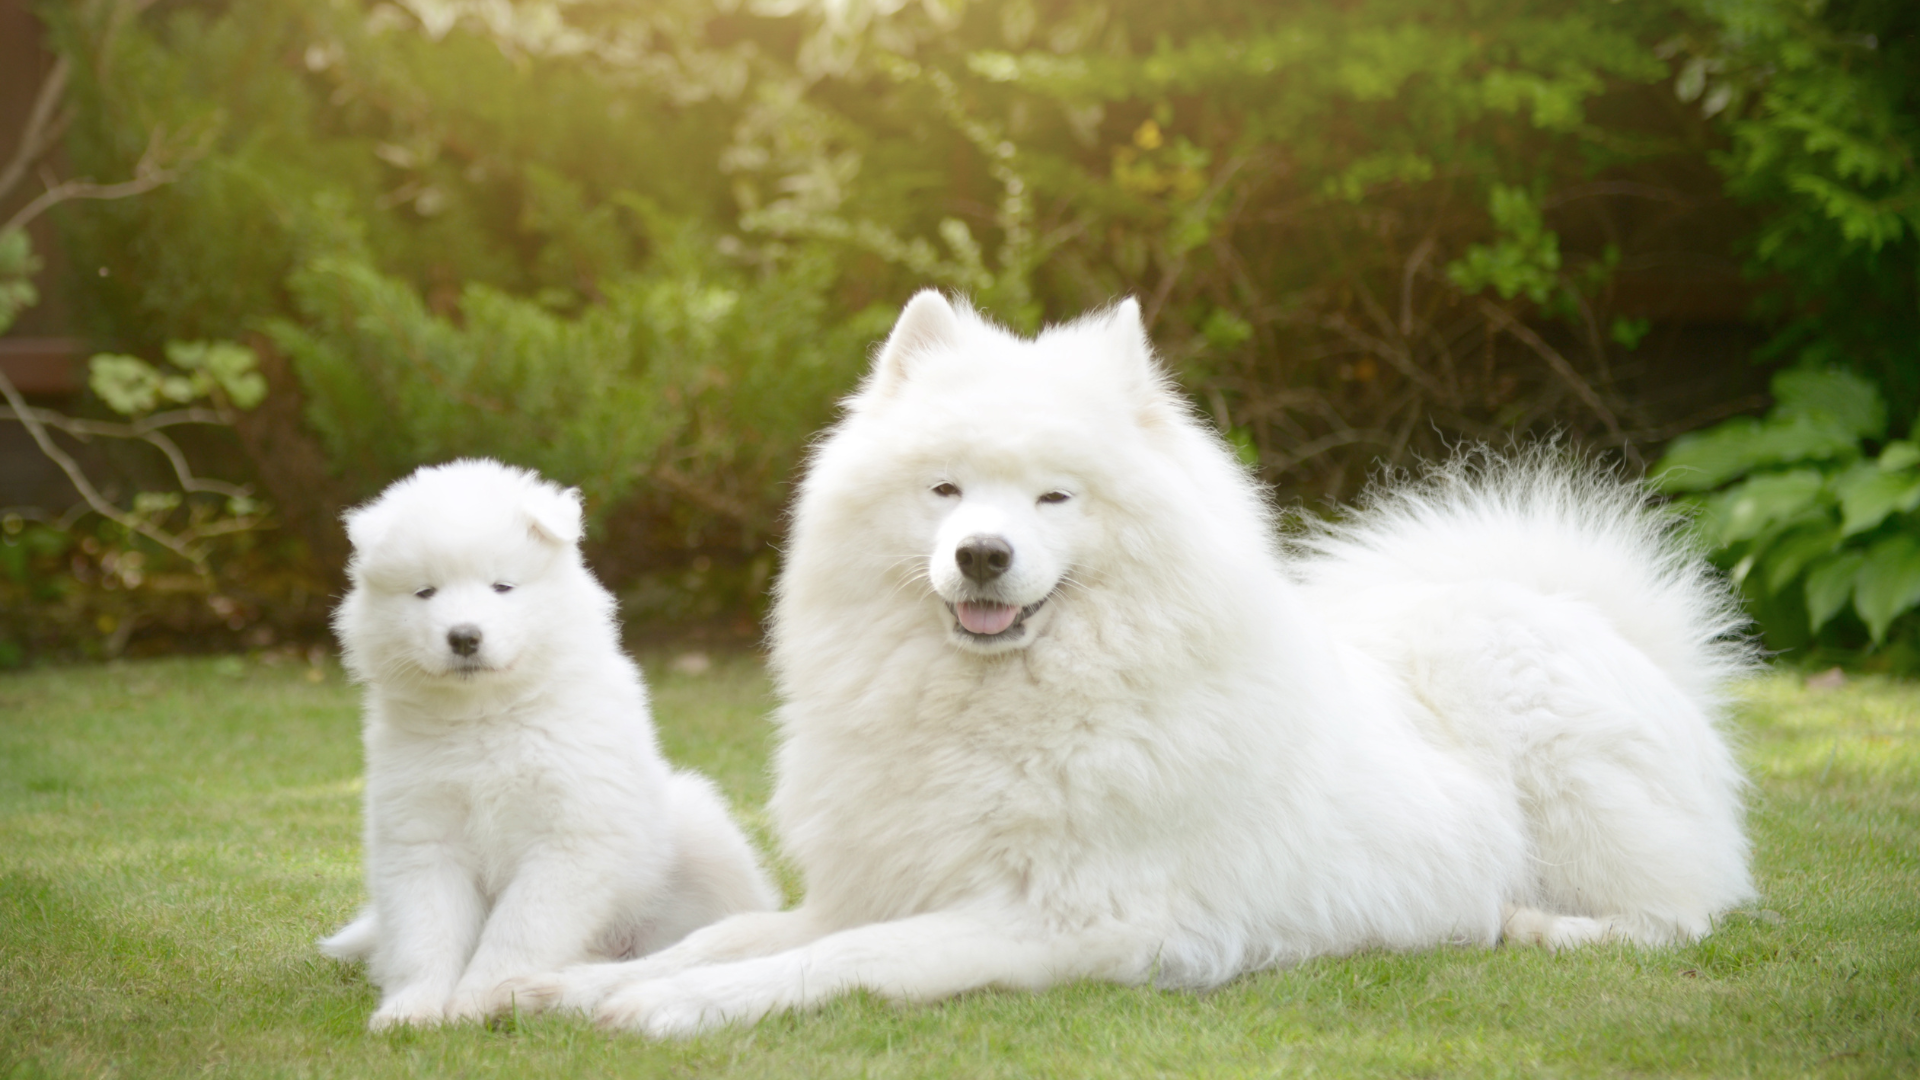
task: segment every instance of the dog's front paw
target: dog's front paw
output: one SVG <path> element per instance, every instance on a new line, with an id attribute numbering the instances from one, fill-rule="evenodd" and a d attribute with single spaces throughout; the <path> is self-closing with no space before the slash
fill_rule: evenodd
<path id="1" fill-rule="evenodd" d="M 595 1021 L 601 1028 L 637 1032 L 655 1039 L 683 1039 L 732 1024 L 753 1024 L 769 1011 L 768 1003 L 723 979 L 713 979 L 698 971 L 640 983 L 609 995 L 595 1010 Z"/>
<path id="2" fill-rule="evenodd" d="M 496 1014 L 489 1009 L 493 996 L 492 992 L 466 991 L 457 990 L 447 1003 L 444 1012 L 445 1019 L 449 1022 L 462 1022 L 483 1021 Z"/>
<path id="3" fill-rule="evenodd" d="M 380 1032 L 396 1027 L 433 1027 L 442 1024 L 446 1018 L 445 1003 L 438 994 L 400 992 L 386 998 L 371 1016 L 368 1027 L 371 1031 Z"/>
<path id="4" fill-rule="evenodd" d="M 722 1017 L 706 1018 L 702 1002 L 688 1001 L 682 988 L 671 978 L 640 983 L 610 995 L 595 1010 L 594 1017 L 597 1025 L 605 1029 L 635 1032 L 656 1039 L 690 1037 L 709 1027 L 719 1027 L 724 1021 Z"/>
<path id="5" fill-rule="evenodd" d="M 585 1012 L 592 1010 L 611 994 L 635 981 L 632 975 L 625 972 L 622 965 L 589 963 L 572 966 L 558 971 L 510 978 L 500 983 L 485 995 L 482 1003 L 486 1016 L 499 1017 L 514 1013 L 531 1014 L 554 1010 Z"/>
<path id="6" fill-rule="evenodd" d="M 482 1014 L 489 1018 L 503 1018 L 514 1015 L 533 1015 L 564 1006 L 564 990 L 563 973 L 551 972 L 510 978 L 501 982 L 481 998 Z"/>

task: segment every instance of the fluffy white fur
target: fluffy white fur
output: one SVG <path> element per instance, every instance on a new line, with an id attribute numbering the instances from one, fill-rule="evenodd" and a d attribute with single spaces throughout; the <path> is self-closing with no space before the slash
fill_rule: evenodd
<path id="1" fill-rule="evenodd" d="M 783 704 L 773 815 L 807 888 L 799 909 L 727 919 L 650 958 L 513 981 L 495 1001 L 589 1009 L 608 1025 L 673 1036 L 811 1005 L 855 988 L 920 1002 L 983 986 L 1038 988 L 1083 977 L 1204 988 L 1254 969 L 1361 949 L 1621 940 L 1656 945 L 1693 939 L 1750 892 L 1739 770 L 1719 732 L 1723 684 L 1748 663 L 1735 604 L 1636 488 L 1543 452 L 1514 462 L 1471 460 L 1380 494 L 1345 525 L 1305 532 L 1284 552 L 1261 494 L 1224 445 L 1165 384 L 1132 302 L 1024 341 L 929 292 L 910 303 L 845 417 L 818 449 L 800 496 L 775 611 L 774 658 Z"/>
<path id="2" fill-rule="evenodd" d="M 419 470 L 348 516 L 352 589 L 334 616 L 349 671 L 365 686 L 365 847 L 371 906 L 320 948 L 339 960 L 367 960 L 383 995 L 372 1028 L 480 1017 L 485 994 L 503 980 L 593 958 L 627 958 L 652 952 L 721 917 L 775 906 L 775 894 L 713 785 L 695 774 L 670 771 L 658 752 L 641 677 L 619 646 L 612 600 L 580 558 L 581 511 L 578 493 L 493 462 L 468 460 Z"/>

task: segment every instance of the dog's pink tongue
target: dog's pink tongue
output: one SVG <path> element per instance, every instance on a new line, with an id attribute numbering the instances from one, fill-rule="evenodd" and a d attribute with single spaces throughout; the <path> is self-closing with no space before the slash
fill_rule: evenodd
<path id="1" fill-rule="evenodd" d="M 958 620 L 965 629 L 975 634 L 994 635 L 1006 630 L 1015 620 L 1019 610 L 1015 605 L 972 601 L 962 601 L 956 605 Z"/>

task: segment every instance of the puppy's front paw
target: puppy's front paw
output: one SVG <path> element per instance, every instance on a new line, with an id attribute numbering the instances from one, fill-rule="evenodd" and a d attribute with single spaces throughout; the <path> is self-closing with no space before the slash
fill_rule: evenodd
<path id="1" fill-rule="evenodd" d="M 369 1019 L 369 1029 L 375 1032 L 385 1031 L 397 1026 L 418 1027 L 433 1027 L 442 1024 L 446 1018 L 444 1002 L 438 994 L 401 992 L 385 999 Z"/>
<path id="2" fill-rule="evenodd" d="M 461 1022 L 482 1021 L 493 1015 L 488 1008 L 492 996 L 490 992 L 456 991 L 445 1006 L 444 1017 L 449 1022 Z"/>

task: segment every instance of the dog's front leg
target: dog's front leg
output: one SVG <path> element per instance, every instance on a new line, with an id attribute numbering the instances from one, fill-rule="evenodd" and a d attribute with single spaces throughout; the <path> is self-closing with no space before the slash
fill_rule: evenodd
<path id="1" fill-rule="evenodd" d="M 1149 978 L 1157 946 L 1150 934 L 1113 922 L 1070 931 L 1046 929 L 1020 911 L 945 911 L 843 930 L 801 947 L 767 957 L 688 969 L 676 975 L 633 985 L 606 996 L 595 1012 L 602 1026 L 639 1031 L 654 1037 L 683 1037 L 728 1024 L 754 1022 L 769 1014 L 810 1007 L 861 987 L 899 1001 L 925 1002 L 988 986 L 1036 990 L 1085 977 L 1133 984 Z"/>
<path id="2" fill-rule="evenodd" d="M 826 930 L 804 906 L 793 911 L 741 913 L 694 931 L 683 940 L 659 952 L 630 961 L 577 964 L 561 970 L 509 979 L 494 989 L 487 1003 L 489 1015 L 503 1015 L 511 1011 L 538 1012 L 550 1009 L 592 1011 L 608 996 L 623 988 L 672 975 L 702 965 L 768 955 L 792 949 L 820 938 Z"/>
<path id="3" fill-rule="evenodd" d="M 381 1003 L 370 1019 L 370 1027 L 377 1031 L 397 1024 L 431 1026 L 445 1019 L 445 1008 L 476 941 L 485 912 L 484 903 L 469 872 L 440 844 L 389 845 L 376 860 L 375 903 L 380 939 L 373 958 L 372 975 L 383 991 Z"/>

